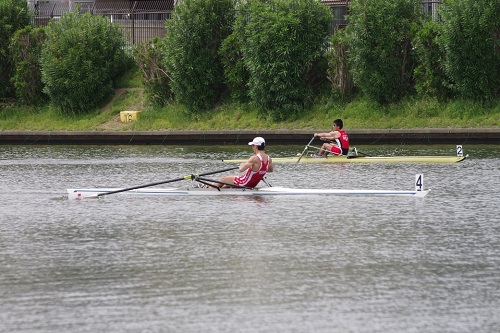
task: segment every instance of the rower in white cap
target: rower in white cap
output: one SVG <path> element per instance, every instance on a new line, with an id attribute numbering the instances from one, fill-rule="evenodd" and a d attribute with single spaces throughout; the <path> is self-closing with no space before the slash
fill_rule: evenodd
<path id="1" fill-rule="evenodd" d="M 227 184 L 233 184 L 237 187 L 246 187 L 253 188 L 257 186 L 259 182 L 263 179 L 267 172 L 273 172 L 274 168 L 271 158 L 265 153 L 265 140 L 261 137 L 255 137 L 252 141 L 247 144 L 253 147 L 252 148 L 254 153 L 247 162 L 243 162 L 239 167 L 239 171 L 244 173 L 239 176 L 226 176 L 219 179 L 220 183 L 213 184 L 220 187 L 233 187 Z"/>

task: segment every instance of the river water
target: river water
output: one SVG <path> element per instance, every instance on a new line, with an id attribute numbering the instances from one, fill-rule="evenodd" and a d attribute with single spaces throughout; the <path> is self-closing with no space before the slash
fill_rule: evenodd
<path id="1" fill-rule="evenodd" d="M 311 188 L 413 190 L 415 174 L 424 174 L 424 187 L 433 189 L 425 198 L 355 196 L 179 197 L 111 195 L 98 200 L 69 201 L 65 197 L 65 188 L 92 187 L 126 187 L 176 178 L 184 175 L 228 168 L 221 160 L 249 156 L 249 146 L 187 147 L 155 146 L 0 146 L 0 332 L 365 332 L 369 333 L 434 332 L 498 332 L 500 321 L 500 146 L 479 145 L 463 147 L 469 159 L 457 164 L 279 164 L 267 180 L 274 186 Z M 373 154 L 416 155 L 454 155 L 455 146 L 370 146 L 357 148 Z M 272 156 L 287 156 L 301 151 L 302 146 L 267 147 Z"/>

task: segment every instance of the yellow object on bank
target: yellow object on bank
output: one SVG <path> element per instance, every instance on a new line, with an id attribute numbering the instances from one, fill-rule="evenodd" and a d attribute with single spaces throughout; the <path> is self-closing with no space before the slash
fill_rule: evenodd
<path id="1" fill-rule="evenodd" d="M 127 123 L 138 120 L 139 116 L 139 114 L 143 111 L 121 111 L 120 114 L 120 121 L 123 123 Z"/>

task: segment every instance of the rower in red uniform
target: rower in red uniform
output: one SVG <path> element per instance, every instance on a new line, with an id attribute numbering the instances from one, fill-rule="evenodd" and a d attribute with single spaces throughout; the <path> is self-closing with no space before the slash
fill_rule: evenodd
<path id="1" fill-rule="evenodd" d="M 239 176 L 226 176 L 219 179 L 220 182 L 226 183 L 227 184 L 216 183 L 214 185 L 222 187 L 232 187 L 228 184 L 234 184 L 236 187 L 240 186 L 253 188 L 257 186 L 259 182 L 263 179 L 267 172 L 273 172 L 274 168 L 271 158 L 265 153 L 265 140 L 261 137 L 257 137 L 247 144 L 252 146 L 254 153 L 247 162 L 242 163 L 239 168 L 240 172 L 245 172 Z"/>
<path id="2" fill-rule="evenodd" d="M 331 141 L 323 144 L 319 152 L 319 156 L 327 156 L 327 154 L 331 153 L 334 155 L 347 155 L 349 150 L 349 139 L 346 131 L 343 130 L 343 122 L 340 118 L 333 121 L 333 131 L 325 133 L 315 133 L 314 136 L 320 137 L 320 140 L 325 141 Z"/>

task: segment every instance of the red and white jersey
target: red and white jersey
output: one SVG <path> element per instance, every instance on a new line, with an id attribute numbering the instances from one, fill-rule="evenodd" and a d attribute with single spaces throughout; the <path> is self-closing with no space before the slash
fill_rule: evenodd
<path id="1" fill-rule="evenodd" d="M 234 185 L 244 186 L 252 188 L 256 187 L 257 185 L 263 178 L 267 172 L 271 159 L 268 155 L 267 163 L 264 163 L 260 154 L 255 155 L 259 158 L 260 162 L 260 166 L 257 172 L 253 171 L 252 168 L 248 168 L 243 175 L 234 177 Z"/>
<path id="2" fill-rule="evenodd" d="M 335 140 L 339 148 L 341 148 L 341 154 L 346 155 L 348 154 L 349 146 L 349 139 L 346 131 L 342 130 L 338 130 L 339 134 L 340 132 L 340 136 L 339 138 Z"/>

